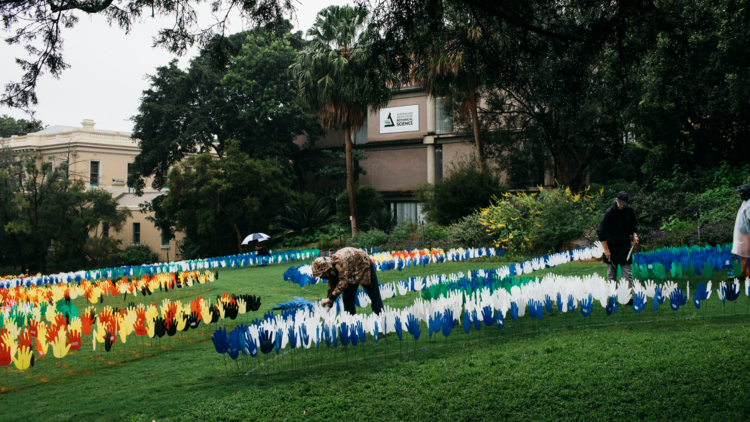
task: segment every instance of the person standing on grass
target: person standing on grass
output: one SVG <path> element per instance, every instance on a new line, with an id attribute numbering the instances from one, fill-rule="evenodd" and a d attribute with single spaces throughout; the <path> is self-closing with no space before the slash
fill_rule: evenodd
<path id="1" fill-rule="evenodd" d="M 629 197 L 626 192 L 622 191 L 617 194 L 614 202 L 605 212 L 597 231 L 598 238 L 601 242 L 604 250 L 604 262 L 608 264 L 607 271 L 607 280 L 617 280 L 618 264 L 622 269 L 622 277 L 627 280 L 631 292 L 633 288 L 631 242 L 631 234 L 635 243 L 639 241 L 637 234 L 638 225 L 634 211 L 629 205 Z M 632 298 L 628 304 L 632 306 Z"/>
<path id="2" fill-rule="evenodd" d="M 312 276 L 326 279 L 328 284 L 327 298 L 321 300 L 321 305 L 330 308 L 338 297 L 343 294 L 344 310 L 352 315 L 356 314 L 356 296 L 360 284 L 371 299 L 373 312 L 379 315 L 383 308 L 375 267 L 368 254 L 362 250 L 349 247 L 344 247 L 330 257 L 320 257 L 315 259 L 312 264 Z"/>
<path id="3" fill-rule="evenodd" d="M 750 278 L 750 184 L 745 184 L 735 191 L 739 193 L 743 202 L 739 209 L 736 220 L 734 232 L 732 253 L 740 258 L 740 262 L 742 269 L 742 273 L 734 277 Z"/>

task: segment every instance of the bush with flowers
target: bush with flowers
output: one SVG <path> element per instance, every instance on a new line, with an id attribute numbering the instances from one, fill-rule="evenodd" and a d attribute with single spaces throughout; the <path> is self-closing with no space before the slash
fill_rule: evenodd
<path id="1" fill-rule="evenodd" d="M 603 188 L 594 193 L 589 186 L 582 192 L 574 193 L 568 188 L 544 188 L 539 186 L 539 193 L 503 194 L 500 198 L 496 198 L 488 207 L 479 211 L 480 221 L 496 247 L 502 247 L 515 254 L 525 254 L 529 252 L 545 252 L 554 251 L 566 241 L 582 237 L 586 231 L 591 229 L 598 223 L 601 214 L 608 204 L 609 200 Z"/>

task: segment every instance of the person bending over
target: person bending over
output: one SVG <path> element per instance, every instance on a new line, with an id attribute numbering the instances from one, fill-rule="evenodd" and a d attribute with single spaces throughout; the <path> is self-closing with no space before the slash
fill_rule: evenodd
<path id="1" fill-rule="evenodd" d="M 733 241 L 732 253 L 740 258 L 742 273 L 738 275 L 734 275 L 735 277 L 750 278 L 750 184 L 746 184 L 737 189 L 743 202 L 739 209 L 736 219 Z"/>
<path id="2" fill-rule="evenodd" d="M 344 310 L 352 315 L 356 314 L 356 297 L 358 289 L 361 285 L 371 300 L 373 313 L 380 314 L 383 308 L 375 267 L 367 253 L 361 250 L 345 246 L 330 257 L 320 257 L 315 259 L 312 264 L 312 276 L 327 280 L 328 288 L 327 297 L 321 301 L 321 305 L 330 308 L 338 297 L 343 294 Z"/>

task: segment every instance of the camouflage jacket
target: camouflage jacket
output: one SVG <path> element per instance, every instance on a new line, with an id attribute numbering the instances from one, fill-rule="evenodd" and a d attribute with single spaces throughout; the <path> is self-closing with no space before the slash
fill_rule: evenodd
<path id="1" fill-rule="evenodd" d="M 331 258 L 332 264 L 337 273 L 337 277 L 332 277 L 328 281 L 328 298 L 334 301 L 350 284 L 361 285 L 371 285 L 371 280 L 370 269 L 372 262 L 367 253 L 361 250 L 349 247 L 346 247 L 336 252 Z"/>

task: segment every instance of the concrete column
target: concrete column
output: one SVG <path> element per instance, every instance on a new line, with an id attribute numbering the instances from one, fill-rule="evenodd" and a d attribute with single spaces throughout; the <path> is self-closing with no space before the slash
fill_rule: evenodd
<path id="1" fill-rule="evenodd" d="M 434 96 L 427 96 L 426 100 L 427 106 L 427 113 L 426 111 L 427 119 L 427 129 L 428 135 L 434 135 L 436 131 L 436 102 Z"/>
<path id="2" fill-rule="evenodd" d="M 435 162 L 435 145 L 436 144 L 432 143 L 427 145 L 427 182 L 431 184 L 435 184 L 435 174 L 436 176 L 435 167 L 436 163 Z"/>

